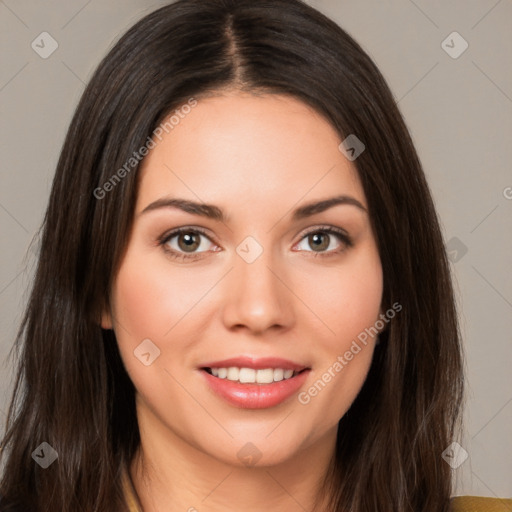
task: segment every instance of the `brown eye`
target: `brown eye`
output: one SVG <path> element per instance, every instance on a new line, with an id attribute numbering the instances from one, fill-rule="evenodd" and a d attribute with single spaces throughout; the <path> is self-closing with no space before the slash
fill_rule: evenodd
<path id="1" fill-rule="evenodd" d="M 329 235 L 323 232 L 317 232 L 312 234 L 308 235 L 308 240 L 310 247 L 314 247 L 314 248 L 322 251 L 329 247 L 330 239 Z"/>
<path id="2" fill-rule="evenodd" d="M 215 246 L 208 236 L 202 231 L 196 228 L 179 228 L 162 236 L 159 242 L 167 253 L 174 258 L 181 259 L 194 258 L 201 257 L 202 253 L 207 252 L 212 249 L 207 245 Z M 200 248 L 203 250 L 198 250 Z"/>
<path id="3" fill-rule="evenodd" d="M 179 248 L 186 252 L 193 252 L 199 247 L 200 243 L 200 235 L 194 232 L 190 231 L 190 232 L 181 233 L 177 236 L 178 244 Z"/>

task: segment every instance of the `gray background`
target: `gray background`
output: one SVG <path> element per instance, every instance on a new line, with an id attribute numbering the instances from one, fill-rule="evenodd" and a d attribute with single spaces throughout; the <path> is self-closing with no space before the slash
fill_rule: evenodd
<path id="1" fill-rule="evenodd" d="M 310 0 L 310 4 L 332 17 L 362 45 L 383 72 L 405 117 L 423 163 L 443 225 L 444 237 L 451 255 L 467 357 L 468 393 L 465 437 L 462 444 L 470 457 L 454 471 L 458 482 L 457 494 L 512 497 L 512 279 L 510 270 L 512 259 L 512 176 L 510 163 L 512 159 L 512 0 L 449 1 L 403 0 Z M 149 0 L 46 0 L 0 0 L 0 139 L 2 146 L 0 204 L 1 245 L 0 294 L 0 418 L 3 425 L 12 376 L 12 362 L 8 357 L 31 279 L 36 251 L 28 247 L 42 220 L 56 163 L 72 112 L 95 66 L 117 38 L 141 16 L 168 2 Z M 60 45 L 52 55 L 43 60 L 30 46 L 46 30 Z M 470 46 L 456 58 L 450 57 L 441 44 L 455 30 Z M 447 39 L 444 48 L 457 54 L 463 48 L 461 39 Z"/>

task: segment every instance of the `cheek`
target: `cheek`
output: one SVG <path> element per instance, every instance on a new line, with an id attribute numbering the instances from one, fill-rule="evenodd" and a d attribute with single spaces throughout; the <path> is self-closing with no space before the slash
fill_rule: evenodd
<path id="1" fill-rule="evenodd" d="M 135 247 L 126 254 L 114 283 L 112 303 L 115 331 L 120 353 L 127 371 L 139 394 L 144 397 L 146 403 L 163 405 L 170 395 L 180 397 L 183 393 L 180 387 L 165 370 L 169 369 L 174 376 L 176 369 L 176 361 L 184 361 L 194 338 L 188 330 L 190 325 L 189 321 L 196 311 L 194 307 L 205 292 L 206 284 L 201 287 L 198 279 L 185 272 L 173 272 L 167 260 L 159 255 L 145 253 L 143 249 Z M 136 356 L 146 352 L 146 347 L 159 356 L 147 366 Z M 145 347 L 143 352 L 138 346 Z"/>
<path id="2" fill-rule="evenodd" d="M 170 269 L 163 269 L 161 263 L 145 255 L 143 251 L 132 250 L 127 253 L 120 268 L 114 284 L 112 299 L 113 320 L 119 349 L 127 371 L 138 390 L 143 389 L 145 385 L 155 387 L 161 373 L 155 369 L 166 366 L 169 355 L 164 340 L 169 340 L 173 334 L 173 327 L 186 313 L 186 305 L 179 294 L 185 284 L 178 281 L 183 277 L 168 273 Z M 158 356 L 150 366 L 146 366 L 136 356 L 143 353 L 139 347 L 149 346 Z M 143 341 L 149 339 L 151 344 L 142 345 Z"/>
<path id="3" fill-rule="evenodd" d="M 302 285 L 303 289 L 301 295 L 308 298 L 307 304 L 318 316 L 326 327 L 324 339 L 327 345 L 326 349 L 338 351 L 342 350 L 369 327 L 374 325 L 379 317 L 383 290 L 383 278 L 381 264 L 376 250 L 372 249 L 352 256 L 337 267 L 325 267 L 317 269 Z"/>
<path id="4" fill-rule="evenodd" d="M 346 412 L 355 399 L 365 381 L 372 359 L 376 338 L 375 324 L 379 318 L 383 287 L 382 269 L 377 251 L 373 248 L 354 254 L 354 258 L 349 258 L 335 270 L 324 268 L 312 278 L 302 284 L 309 289 L 310 304 L 327 328 L 321 328 L 322 336 L 317 326 L 311 329 L 311 335 L 315 341 L 317 360 L 317 366 L 311 380 L 311 386 L 298 396 L 299 402 L 307 408 L 313 417 L 322 417 L 322 424 L 318 426 L 320 431 L 332 427 Z M 308 292 L 304 287 L 302 294 Z"/>
<path id="5" fill-rule="evenodd" d="M 205 292 L 206 283 L 203 287 L 197 285 L 197 278 L 185 271 L 173 272 L 165 258 L 146 255 L 142 252 L 132 251 L 123 262 L 117 277 L 114 289 L 113 304 L 121 330 L 126 331 L 133 340 L 148 338 L 156 340 L 161 340 L 172 337 L 171 331 L 178 322 L 187 315 Z"/>
<path id="6" fill-rule="evenodd" d="M 181 391 L 177 384 L 174 390 L 172 380 L 164 369 L 177 376 L 186 374 L 186 368 L 190 367 L 195 345 L 201 337 L 203 327 L 215 310 L 208 306 L 208 292 L 219 276 L 212 276 L 212 271 L 201 271 L 192 266 L 178 267 L 153 248 L 148 249 L 141 242 L 133 244 L 126 254 L 115 280 L 112 297 L 112 306 L 116 336 L 120 353 L 126 369 L 137 389 L 143 394 L 155 396 L 161 393 L 156 391 L 165 389 L 170 392 L 171 387 L 178 397 Z M 146 366 L 135 356 L 141 351 L 139 347 L 143 341 L 149 339 L 157 348 L 158 357 L 150 366 Z"/>

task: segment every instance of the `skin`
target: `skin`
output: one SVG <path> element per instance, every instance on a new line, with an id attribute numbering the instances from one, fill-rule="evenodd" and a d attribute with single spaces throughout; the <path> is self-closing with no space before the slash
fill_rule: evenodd
<path id="1" fill-rule="evenodd" d="M 232 406 L 207 386 L 199 368 L 202 363 L 241 355 L 282 357 L 312 367 L 302 391 L 309 389 L 349 348 L 360 333 L 380 319 L 383 284 L 382 268 L 368 213 L 352 205 L 340 205 L 294 222 L 291 212 L 303 204 L 343 194 L 354 197 L 367 209 L 366 199 L 354 165 L 337 149 L 342 139 L 325 119 L 299 100 L 279 95 L 256 96 L 228 91 L 202 100 L 149 152 L 142 165 L 132 232 L 112 289 L 110 311 L 103 314 L 102 327 L 114 328 L 123 360 L 137 391 L 136 402 L 142 445 L 131 466 L 131 476 L 145 511 L 261 511 L 262 502 L 267 512 L 313 508 L 319 484 L 326 472 L 335 446 L 337 425 L 361 389 L 372 360 L 375 337 L 305 406 L 294 396 L 275 407 L 256 410 Z M 202 244 L 191 251 L 198 259 L 173 260 L 158 238 L 177 227 L 203 227 L 209 236 L 197 235 Z M 149 204 L 163 197 L 176 197 L 218 205 L 228 217 L 226 223 L 167 207 L 142 212 Z M 308 241 L 307 233 L 318 233 L 325 224 L 345 230 L 354 242 L 351 248 L 334 234 L 324 235 L 320 249 Z M 264 252 L 249 265 L 235 250 L 248 235 L 257 240 Z M 160 349 L 160 356 L 147 367 L 134 354 L 134 349 L 147 337 Z M 250 441 L 262 455 L 256 464 L 248 467 L 236 453 Z M 167 243 L 169 249 L 188 255 L 182 234 Z"/>

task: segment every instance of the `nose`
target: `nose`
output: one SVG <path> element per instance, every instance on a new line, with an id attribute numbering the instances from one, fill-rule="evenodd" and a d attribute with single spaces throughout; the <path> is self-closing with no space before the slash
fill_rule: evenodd
<path id="1" fill-rule="evenodd" d="M 235 254 L 234 267 L 228 274 L 223 286 L 223 306 L 222 315 L 225 326 L 230 330 L 246 329 L 251 332 L 260 334 L 271 329 L 288 329 L 294 324 L 294 296 L 287 282 L 286 273 L 280 265 L 272 261 L 270 250 L 264 252 L 254 261 L 250 263 Z"/>

